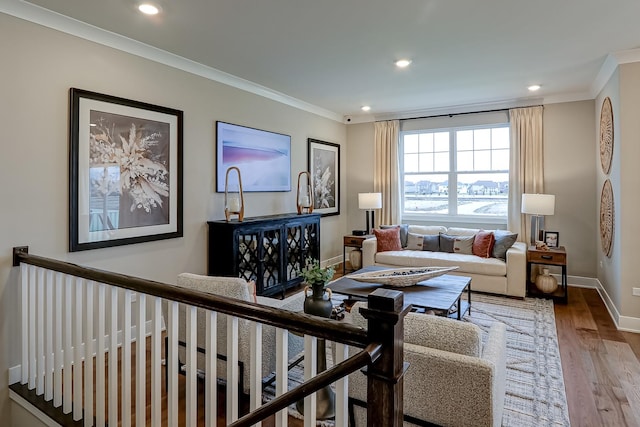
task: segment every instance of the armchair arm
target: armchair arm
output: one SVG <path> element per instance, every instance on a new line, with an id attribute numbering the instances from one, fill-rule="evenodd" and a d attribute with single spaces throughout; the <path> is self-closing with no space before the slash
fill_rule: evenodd
<path id="1" fill-rule="evenodd" d="M 377 239 L 374 237 L 366 239 L 362 242 L 362 266 L 364 267 L 372 265 L 375 265 L 375 256 L 377 252 Z"/>
<path id="2" fill-rule="evenodd" d="M 516 242 L 506 251 L 507 277 L 507 296 L 525 297 L 527 276 L 526 269 L 526 255 L 527 245 L 523 242 Z"/>

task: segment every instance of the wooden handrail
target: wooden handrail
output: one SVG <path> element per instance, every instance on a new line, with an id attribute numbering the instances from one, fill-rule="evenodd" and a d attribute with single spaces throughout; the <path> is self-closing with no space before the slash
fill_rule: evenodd
<path id="1" fill-rule="evenodd" d="M 298 313 L 274 308 L 251 302 L 227 297 L 222 297 L 169 284 L 77 265 L 27 253 L 23 248 L 14 248 L 14 265 L 17 266 L 21 262 L 70 275 L 97 282 L 206 309 L 285 329 L 302 334 L 306 334 L 362 348 L 370 342 L 364 329 L 349 324 L 302 313 Z"/>
<path id="2" fill-rule="evenodd" d="M 233 427 L 241 427 L 250 426 L 270 416 L 296 402 L 328 385 L 333 383 L 337 380 L 345 377 L 368 364 L 373 363 L 380 357 L 382 345 L 376 343 L 372 343 L 355 355 L 336 365 L 332 368 L 319 374 L 313 378 L 304 382 L 297 387 L 279 396 L 239 419 L 228 426 Z"/>

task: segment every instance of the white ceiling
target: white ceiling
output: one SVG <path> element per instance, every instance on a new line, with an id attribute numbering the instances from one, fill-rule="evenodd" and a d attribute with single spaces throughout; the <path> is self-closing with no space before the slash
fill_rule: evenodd
<path id="1" fill-rule="evenodd" d="M 626 51 L 640 47 L 640 0 L 484 0 L 269 0 L 158 0 L 163 12 L 154 18 L 136 12 L 135 0 L 0 0 L 0 10 L 89 38 L 88 34 L 102 32 L 104 41 L 118 38 L 64 17 L 68 17 L 171 53 L 169 62 L 192 63 L 184 58 L 206 66 L 212 76 L 221 76 L 270 94 L 301 101 L 334 117 L 352 116 L 355 121 L 461 111 L 467 109 L 487 109 L 497 105 L 521 105 L 593 98 L 609 54 Z M 397 70 L 392 63 L 403 56 L 414 60 L 409 69 Z M 541 83 L 542 89 L 534 94 L 527 91 L 527 85 Z M 371 113 L 362 117 L 361 105 L 371 105 Z M 608 58 L 619 62 L 620 54 Z"/>

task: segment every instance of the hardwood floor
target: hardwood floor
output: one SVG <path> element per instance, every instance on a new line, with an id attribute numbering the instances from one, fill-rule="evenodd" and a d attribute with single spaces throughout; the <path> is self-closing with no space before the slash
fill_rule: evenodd
<path id="1" fill-rule="evenodd" d="M 571 425 L 575 427 L 580 426 L 640 426 L 640 334 L 618 331 L 597 291 L 592 289 L 570 287 L 569 292 L 569 301 L 567 305 L 555 304 L 556 324 Z"/>

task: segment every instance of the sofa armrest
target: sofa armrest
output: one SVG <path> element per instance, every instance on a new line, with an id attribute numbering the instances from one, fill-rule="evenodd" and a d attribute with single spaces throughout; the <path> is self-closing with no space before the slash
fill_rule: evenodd
<path id="1" fill-rule="evenodd" d="M 507 277 L 507 295 L 525 298 L 526 290 L 526 282 L 527 278 L 526 269 L 526 255 L 527 245 L 523 242 L 516 242 L 506 251 Z"/>
<path id="2" fill-rule="evenodd" d="M 375 265 L 375 256 L 377 252 L 377 239 L 374 237 L 366 239 L 362 242 L 362 266 L 364 267 L 372 265 Z"/>

